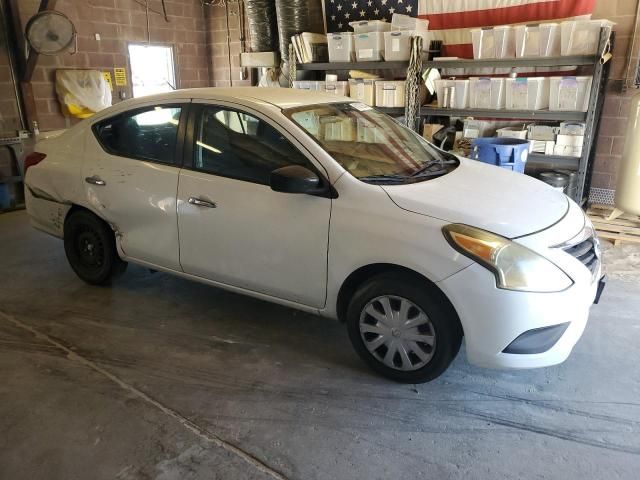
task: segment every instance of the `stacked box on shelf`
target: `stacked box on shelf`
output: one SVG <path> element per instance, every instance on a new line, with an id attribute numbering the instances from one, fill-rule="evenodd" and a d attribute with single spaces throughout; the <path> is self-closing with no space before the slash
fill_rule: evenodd
<path id="1" fill-rule="evenodd" d="M 514 27 L 515 33 L 515 56 L 519 58 L 526 57 L 548 57 L 560 55 L 560 28 L 558 23 L 543 23 L 534 25 L 519 25 Z"/>
<path id="2" fill-rule="evenodd" d="M 349 79 L 349 96 L 357 100 L 370 106 L 376 106 L 375 97 L 375 79 Z"/>
<path id="3" fill-rule="evenodd" d="M 588 109 L 592 79 L 591 76 L 570 76 L 566 77 L 550 77 L 550 86 L 549 109 L 553 111 L 579 111 L 586 112 Z"/>
<path id="4" fill-rule="evenodd" d="M 375 105 L 379 107 L 396 108 L 405 106 L 405 86 L 406 82 L 404 80 L 398 81 L 393 81 L 379 80 L 375 82 Z"/>
<path id="5" fill-rule="evenodd" d="M 473 109 L 503 109 L 505 106 L 505 78 L 482 78 L 474 77 L 469 79 L 469 107 Z"/>
<path id="6" fill-rule="evenodd" d="M 341 32 L 339 33 L 327 33 L 328 48 L 329 62 L 352 62 L 355 58 L 355 51 L 354 34 L 351 32 Z"/>
<path id="7" fill-rule="evenodd" d="M 351 26 L 354 30 L 356 58 L 359 61 L 379 61 L 383 59 L 384 49 L 384 32 L 390 31 L 391 27 L 389 23 L 377 20 L 371 21 L 350 22 Z"/>
<path id="8" fill-rule="evenodd" d="M 473 54 L 475 59 L 497 59 L 515 57 L 515 42 L 514 31 L 511 26 L 497 26 L 471 30 L 471 34 L 473 47 Z"/>
<path id="9" fill-rule="evenodd" d="M 614 23 L 603 19 L 601 20 L 571 20 L 562 22 L 560 26 L 561 30 L 561 55 L 565 56 L 574 55 L 592 55 L 597 53 L 602 27 L 615 25 Z"/>
<path id="10" fill-rule="evenodd" d="M 506 101 L 505 108 L 508 110 L 536 110 L 547 109 L 549 106 L 549 79 L 542 77 L 522 77 L 518 78 L 509 78 L 505 79 L 506 85 Z"/>
<path id="11" fill-rule="evenodd" d="M 469 100 L 469 80 L 446 79 L 435 80 L 436 95 L 438 100 L 438 107 L 443 108 L 454 108 L 458 109 L 463 108 L 468 108 Z"/>
<path id="12" fill-rule="evenodd" d="M 349 93 L 349 81 L 331 81 L 327 80 L 325 83 L 325 89 L 326 93 L 328 93 L 343 96 L 347 96 Z"/>

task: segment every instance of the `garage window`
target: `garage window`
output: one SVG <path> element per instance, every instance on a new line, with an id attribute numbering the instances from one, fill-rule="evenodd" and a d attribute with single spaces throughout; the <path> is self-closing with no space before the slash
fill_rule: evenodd
<path id="1" fill-rule="evenodd" d="M 176 106 L 156 106 L 124 113 L 94 125 L 94 132 L 103 148 L 109 153 L 120 156 L 169 164 L 175 163 L 175 151 L 177 134 L 181 112 L 181 108 Z"/>
<path id="2" fill-rule="evenodd" d="M 281 167 L 291 165 L 300 165 L 313 169 L 306 157 L 274 128 L 262 120 L 243 112 L 215 107 L 204 108 L 199 124 L 195 149 L 194 168 L 217 175 L 268 185 L 272 171 Z"/>

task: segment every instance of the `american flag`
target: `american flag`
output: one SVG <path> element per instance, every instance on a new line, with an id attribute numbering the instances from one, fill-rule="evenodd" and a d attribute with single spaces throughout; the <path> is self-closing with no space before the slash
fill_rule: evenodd
<path id="1" fill-rule="evenodd" d="M 393 14 L 398 13 L 415 17 L 418 15 L 418 0 L 324 0 L 325 4 L 325 15 L 327 27 L 327 32 L 341 32 L 350 31 L 349 22 L 365 20 L 382 20 L 390 22 Z"/>
<path id="2" fill-rule="evenodd" d="M 382 20 L 391 21 L 392 13 L 399 13 L 429 20 L 429 28 L 432 40 L 442 40 L 444 44 L 443 54 L 447 56 L 455 56 L 463 58 L 473 58 L 470 29 L 499 25 L 556 22 L 571 19 L 590 19 L 596 0 L 324 0 L 327 32 L 350 31 L 349 22 L 361 20 Z"/>

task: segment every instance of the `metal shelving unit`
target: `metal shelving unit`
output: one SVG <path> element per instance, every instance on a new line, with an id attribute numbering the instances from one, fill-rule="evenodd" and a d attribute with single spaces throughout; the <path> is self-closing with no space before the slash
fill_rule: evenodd
<path id="1" fill-rule="evenodd" d="M 486 67 L 502 68 L 587 66 L 591 67 L 593 79 L 590 92 L 588 112 L 574 111 L 453 109 L 429 105 L 420 107 L 420 116 L 473 117 L 478 118 L 541 121 L 575 121 L 584 122 L 586 126 L 582 153 L 581 157 L 569 157 L 553 155 L 531 154 L 527 163 L 531 167 L 567 169 L 578 171 L 578 186 L 575 200 L 583 204 L 589 187 L 589 177 L 594 157 L 594 141 L 597 135 L 604 97 L 603 92 L 605 76 L 608 71 L 601 59 L 609 47 L 612 35 L 611 27 L 603 27 L 597 55 L 525 58 L 423 61 L 423 69 L 434 68 L 440 69 L 457 68 L 472 69 Z M 339 72 L 351 70 L 400 70 L 408 68 L 408 62 L 382 62 L 319 63 L 301 64 L 296 65 L 298 79 L 312 78 L 322 71 Z M 377 108 L 391 115 L 404 115 L 405 108 Z"/>

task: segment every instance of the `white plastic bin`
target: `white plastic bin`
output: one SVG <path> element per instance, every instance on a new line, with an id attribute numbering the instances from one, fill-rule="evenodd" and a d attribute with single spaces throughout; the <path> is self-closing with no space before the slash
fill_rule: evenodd
<path id="1" fill-rule="evenodd" d="M 555 111 L 579 111 L 586 112 L 588 108 L 592 78 L 591 76 L 569 76 L 567 77 L 550 77 L 549 109 Z"/>
<path id="2" fill-rule="evenodd" d="M 393 13 L 391 23 L 391 30 L 428 30 L 429 21 L 424 19 L 419 18 L 397 13 Z"/>
<path id="3" fill-rule="evenodd" d="M 405 31 L 396 31 L 384 32 L 384 57 L 385 61 L 404 61 L 409 60 L 411 48 L 411 39 L 414 35 L 414 31 L 403 30 Z"/>
<path id="4" fill-rule="evenodd" d="M 327 33 L 328 48 L 329 62 L 352 62 L 355 58 L 355 52 L 354 37 L 352 32 L 342 32 L 340 33 Z"/>
<path id="5" fill-rule="evenodd" d="M 505 105 L 505 78 L 470 78 L 469 91 L 469 107 L 473 109 L 504 109 Z"/>
<path id="6" fill-rule="evenodd" d="M 359 33 L 355 34 L 355 43 L 356 57 L 358 61 L 378 61 L 382 60 L 384 49 L 384 37 L 383 32 L 370 32 L 368 33 Z"/>
<path id="7" fill-rule="evenodd" d="M 325 81 L 325 89 L 326 93 L 328 93 L 343 96 L 347 96 L 349 92 L 349 81 Z"/>
<path id="8" fill-rule="evenodd" d="M 470 80 L 447 79 L 435 81 L 437 100 L 438 98 L 438 107 L 443 108 L 450 108 L 463 109 L 468 107 L 469 97 L 469 90 Z"/>
<path id="9" fill-rule="evenodd" d="M 560 31 L 559 24 L 555 23 L 544 23 L 535 25 L 520 25 L 514 27 L 515 35 L 515 43 L 516 47 L 515 52 L 516 57 L 535 57 L 556 56 L 560 56 Z"/>
<path id="10" fill-rule="evenodd" d="M 384 22 L 380 20 L 366 20 L 362 21 L 349 22 L 349 25 L 354 29 L 355 34 L 375 32 L 383 32 L 391 30 L 391 24 L 388 22 Z"/>
<path id="11" fill-rule="evenodd" d="M 375 80 L 364 79 L 349 79 L 349 96 L 354 99 L 362 103 L 364 103 L 370 106 L 375 106 Z"/>
<path id="12" fill-rule="evenodd" d="M 527 129 L 524 130 L 520 127 L 502 127 L 504 128 L 496 129 L 496 133 L 498 137 L 515 138 L 524 140 L 527 139 Z"/>
<path id="13" fill-rule="evenodd" d="M 375 97 L 375 102 L 377 107 L 401 107 L 405 106 L 405 80 L 397 81 L 391 81 L 379 80 L 375 82 L 375 88 L 376 92 Z"/>
<path id="14" fill-rule="evenodd" d="M 572 55 L 591 55 L 597 53 L 600 36 L 601 28 L 608 25 L 615 25 L 607 20 L 570 20 L 561 23 L 561 55 L 565 56 Z"/>
<path id="15" fill-rule="evenodd" d="M 506 110 L 537 110 L 549 108 L 549 79 L 541 77 L 523 77 L 521 78 L 509 78 L 505 79 L 506 95 Z"/>
<path id="16" fill-rule="evenodd" d="M 474 57 L 476 59 L 499 58 L 509 58 L 515 56 L 515 40 L 514 31 L 511 26 L 499 26 L 479 29 L 472 29 L 471 33 Z"/>
<path id="17" fill-rule="evenodd" d="M 293 88 L 297 89 L 313 91 L 325 91 L 325 81 L 293 81 Z"/>

